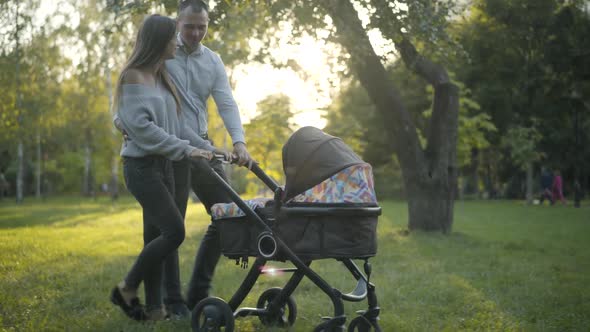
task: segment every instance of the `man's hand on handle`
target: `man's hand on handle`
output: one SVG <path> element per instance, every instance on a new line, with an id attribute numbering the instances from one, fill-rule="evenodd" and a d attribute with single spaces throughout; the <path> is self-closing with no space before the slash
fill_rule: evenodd
<path id="1" fill-rule="evenodd" d="M 215 148 L 215 150 L 213 152 L 215 157 L 218 158 L 221 156 L 223 159 L 222 161 L 227 163 L 232 162 L 232 154 L 229 152 L 221 149 Z"/>
<path id="2" fill-rule="evenodd" d="M 238 159 L 237 164 L 241 166 L 243 166 L 247 165 L 248 168 L 251 169 L 253 163 L 255 163 L 255 162 L 251 157 L 248 152 L 246 146 L 243 142 L 238 142 L 234 144 L 234 148 L 233 153 L 237 158 Z"/>

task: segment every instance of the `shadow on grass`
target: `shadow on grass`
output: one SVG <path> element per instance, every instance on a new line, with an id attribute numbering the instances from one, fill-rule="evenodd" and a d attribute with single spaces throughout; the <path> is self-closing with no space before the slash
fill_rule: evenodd
<path id="1" fill-rule="evenodd" d="M 48 226 L 66 220 L 72 220 L 78 218 L 88 219 L 95 215 L 104 215 L 105 212 L 114 213 L 134 209 L 139 207 L 137 203 L 131 199 L 127 198 L 113 202 L 109 199 L 104 198 L 96 200 L 73 197 L 70 199 L 61 197 L 44 201 L 27 201 L 23 205 L 7 204 L 3 203 L 0 207 L 0 229 L 5 229 L 25 227 Z"/>
<path id="2" fill-rule="evenodd" d="M 383 331 L 453 331 L 458 330 L 508 331 L 537 330 L 554 331 L 575 330 L 586 331 L 590 325 L 588 279 L 588 242 L 584 240 L 589 228 L 586 218 L 578 212 L 562 209 L 570 218 L 542 220 L 535 215 L 533 220 L 521 219 L 532 214 L 523 207 L 508 208 L 509 204 L 497 204 L 490 207 L 468 206 L 461 208 L 471 213 L 457 215 L 460 222 L 451 235 L 416 232 L 404 233 L 403 205 L 389 204 L 379 225 L 379 252 L 373 260 L 373 277 L 381 309 L 381 326 Z M 61 247 L 46 249 L 53 242 L 43 238 L 55 228 L 63 236 L 61 225 L 71 234 L 78 237 L 105 227 L 118 226 L 117 241 L 125 242 L 138 236 L 137 227 L 127 233 L 120 233 L 120 227 L 129 227 L 126 219 L 109 223 L 101 220 L 85 228 L 74 214 L 67 220 L 54 221 L 50 230 L 41 229 L 40 238 L 23 244 L 23 238 L 15 239 L 14 257 L 19 258 L 30 251 L 43 252 L 34 264 L 22 258 L 18 274 L 0 269 L 0 328 L 29 331 L 48 330 L 93 331 L 189 331 L 189 322 L 162 322 L 155 324 L 139 324 L 128 319 L 108 301 L 109 290 L 125 274 L 135 256 L 120 254 L 136 250 L 114 243 L 110 230 L 93 237 L 92 242 L 113 246 L 112 254 L 108 251 L 92 252 L 97 246 L 81 241 L 70 256 L 60 254 Z M 300 310 L 293 330 L 310 331 L 321 320 L 320 315 L 332 315 L 331 301 L 307 280 L 303 281 L 294 294 Z M 208 223 L 203 211 L 194 207 L 187 221 L 187 237 L 180 250 L 182 282 L 187 283 L 197 246 Z M 214 279 L 213 294 L 228 299 L 238 287 L 246 272 L 233 265 L 233 261 L 222 258 Z M 344 276 L 339 263 L 330 260 L 312 263 L 313 269 L 335 287 L 349 292 L 350 277 Z M 249 306 L 255 304 L 258 294 L 266 288 L 284 285 L 285 279 L 266 279 L 252 290 L 245 302 Z M 243 331 L 264 330 L 256 319 L 247 318 L 250 322 L 237 322 Z M 367 309 L 362 305 L 346 303 L 347 323 L 355 316 L 353 309 Z M 506 216 L 494 217 L 493 209 L 501 209 Z M 23 237 L 30 233 L 16 230 L 16 235 Z M 127 208 L 138 209 L 133 201 Z M 491 212 L 481 213 L 485 207 Z M 0 216 L 6 211 L 3 206 Z"/>
<path id="3" fill-rule="evenodd" d="M 122 278 L 135 257 L 116 256 L 106 260 L 102 257 L 79 255 L 72 255 L 70 259 L 48 262 L 37 267 L 37 273 L 28 275 L 21 280 L 4 285 L 2 310 L 4 312 L 1 326 L 19 331 L 143 331 L 153 329 L 169 331 L 190 330 L 190 321 L 175 322 L 169 321 L 154 324 L 136 322 L 127 318 L 119 308 L 109 302 L 110 289 Z"/>
<path id="4" fill-rule="evenodd" d="M 72 201 L 61 199 L 20 206 L 2 206 L 0 213 L 0 235 L 4 234 L 4 241 L 0 246 L 4 253 L 0 261 L 0 330 L 35 331 L 142 331 L 149 330 L 164 331 L 191 330 L 189 321 L 168 321 L 155 324 L 143 324 L 129 320 L 122 312 L 109 301 L 110 290 L 127 272 L 141 248 L 141 212 L 136 202 L 131 199 L 122 200 L 114 205 L 109 201 L 86 201 L 78 198 Z M 180 248 L 182 281 L 186 284 L 194 259 L 194 254 L 205 227 L 190 221 L 185 244 Z M 193 210 L 192 216 L 201 218 L 201 214 Z M 142 289 L 139 297 L 144 298 Z"/>
<path id="5" fill-rule="evenodd" d="M 589 294 L 587 283 L 587 267 L 580 263 L 588 258 L 587 243 L 579 241 L 580 234 L 587 233 L 588 225 L 579 217 L 559 223 L 537 219 L 533 221 L 499 220 L 492 224 L 483 224 L 481 229 L 456 230 L 448 236 L 439 233 L 413 232 L 409 234 L 393 230 L 380 235 L 379 247 L 388 249 L 379 251 L 375 265 L 375 271 L 387 266 L 388 279 L 375 275 L 375 283 L 395 288 L 393 294 L 381 304 L 383 309 L 382 326 L 399 330 L 473 330 L 506 331 L 535 330 L 586 330 L 590 324 L 589 305 L 582 305 Z M 395 308 L 391 316 L 386 316 L 387 308 Z M 421 304 L 418 310 L 413 307 L 417 301 Z"/>

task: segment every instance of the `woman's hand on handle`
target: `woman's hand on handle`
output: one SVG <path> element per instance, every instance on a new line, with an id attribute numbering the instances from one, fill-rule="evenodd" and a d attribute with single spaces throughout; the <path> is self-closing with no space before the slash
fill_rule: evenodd
<path id="1" fill-rule="evenodd" d="M 195 149 L 191 151 L 190 156 L 192 158 L 204 158 L 208 160 L 210 160 L 213 158 L 214 154 L 214 152 L 212 151 L 201 149 L 195 148 Z"/>

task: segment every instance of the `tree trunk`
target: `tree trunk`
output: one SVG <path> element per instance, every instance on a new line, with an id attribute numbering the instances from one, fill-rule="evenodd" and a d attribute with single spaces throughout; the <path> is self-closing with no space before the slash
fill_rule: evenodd
<path id="1" fill-rule="evenodd" d="M 458 118 L 458 88 L 450 82 L 445 69 L 420 56 L 412 44 L 406 39 L 397 45 L 405 63 L 416 73 L 427 80 L 434 87 L 435 95 L 427 147 L 423 149 L 418 138 L 417 131 L 410 115 L 401 99 L 400 95 L 372 47 L 356 11 L 350 1 L 334 0 L 327 0 L 320 3 L 331 17 L 337 29 L 337 37 L 342 45 L 350 54 L 351 67 L 354 73 L 368 93 L 384 123 L 386 132 L 400 163 L 408 200 L 409 218 L 408 228 L 449 232 L 452 226 L 457 173 L 455 161 Z"/>
<path id="2" fill-rule="evenodd" d="M 458 88 L 450 83 L 444 83 L 435 88 L 435 95 L 431 122 L 426 153 L 428 176 L 423 178 L 419 181 L 404 182 L 408 192 L 409 230 L 419 229 L 429 231 L 441 231 L 446 234 L 452 230 L 455 195 L 457 184 L 456 150 L 458 119 Z M 439 142 L 435 147 L 432 142 Z"/>
<path id="3" fill-rule="evenodd" d="M 16 202 L 20 204 L 23 202 L 24 196 L 24 149 L 23 145 L 22 138 L 19 138 L 17 149 L 17 167 L 16 190 Z"/>
<path id="4" fill-rule="evenodd" d="M 118 199 L 119 195 L 118 190 L 118 182 L 119 160 L 119 155 L 117 152 L 113 157 L 112 163 L 111 176 L 111 183 L 109 187 L 110 195 L 111 193 L 111 198 L 113 201 Z"/>
<path id="5" fill-rule="evenodd" d="M 526 166 L 526 198 L 527 204 L 531 205 L 533 202 L 533 166 L 532 162 L 528 162 Z"/>
<path id="6" fill-rule="evenodd" d="M 92 195 L 91 172 L 91 149 L 89 143 L 86 143 L 85 148 L 84 168 L 83 187 L 83 194 L 86 196 L 90 196 Z"/>
<path id="7" fill-rule="evenodd" d="M 19 3 L 17 2 L 15 21 L 16 28 L 15 33 L 16 48 L 15 52 L 16 56 L 15 77 L 16 89 L 15 93 L 16 95 L 16 107 L 18 114 L 17 122 L 19 127 L 19 138 L 17 146 L 17 167 L 16 190 L 16 200 L 17 204 L 22 203 L 24 197 L 23 193 L 24 181 L 24 164 L 23 160 L 24 156 L 24 150 L 22 138 L 23 135 L 22 130 L 22 113 L 21 106 L 22 104 L 20 88 L 20 35 L 21 27 L 19 24 Z"/>
<path id="8" fill-rule="evenodd" d="M 453 214 L 453 205 L 451 200 L 449 191 L 450 187 L 445 188 L 445 186 L 439 184 L 435 181 L 426 181 L 421 183 L 406 184 L 408 195 L 408 205 L 409 217 L 408 228 L 411 230 L 440 231 L 447 234 L 451 230 Z"/>
<path id="9" fill-rule="evenodd" d="M 36 198 L 41 198 L 42 169 L 41 150 L 41 136 L 39 132 L 37 132 L 36 137 L 36 161 L 37 159 L 35 174 L 35 189 L 36 187 L 35 194 Z"/>
<path id="10" fill-rule="evenodd" d="M 111 196 L 112 200 L 118 200 L 118 182 L 119 160 L 118 146 L 115 144 L 112 161 L 111 168 L 111 179 L 109 189 Z M 105 65 L 106 87 L 108 96 L 109 110 L 112 120 L 114 117 L 113 103 L 112 80 L 111 73 L 109 63 L 108 53 L 109 39 L 107 39 L 104 51 L 105 51 L 105 55 L 104 59 Z M 113 138 L 113 141 L 117 142 L 117 136 L 120 136 L 114 126 L 111 126 L 111 134 Z"/>
<path id="11" fill-rule="evenodd" d="M 471 188 L 470 194 L 475 194 L 478 198 L 480 197 L 479 182 L 479 161 L 480 159 L 479 154 L 479 150 L 476 148 L 472 148 L 471 153 L 471 161 L 470 170 L 471 174 L 470 179 L 470 190 Z"/>

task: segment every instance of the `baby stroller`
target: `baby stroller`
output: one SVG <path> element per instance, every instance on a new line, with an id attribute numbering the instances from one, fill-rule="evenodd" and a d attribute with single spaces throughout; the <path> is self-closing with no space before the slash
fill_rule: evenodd
<path id="1" fill-rule="evenodd" d="M 360 302 L 367 299 L 368 308 L 358 312 L 359 316 L 353 319 L 348 326 L 348 331 L 382 331 L 378 325 L 379 309 L 374 284 L 370 283 L 371 269 L 369 258 L 375 256 L 377 247 L 376 228 L 381 209 L 377 204 L 370 165 L 362 161 L 341 139 L 326 134 L 314 127 L 303 127 L 294 133 L 283 147 L 282 153 L 286 182 L 284 189 L 278 185 L 255 164 L 251 171 L 275 193 L 274 199 L 259 198 L 245 201 L 220 177 L 214 171 L 210 172 L 231 195 L 233 203 L 214 205 L 211 210 L 212 222 L 217 226 L 223 255 L 246 268 L 249 256 L 256 258 L 239 288 L 228 302 L 216 297 L 209 297 L 199 302 L 193 310 L 191 324 L 193 331 L 233 331 L 235 318 L 256 315 L 265 326 L 289 327 L 295 323 L 297 310 L 292 294 L 302 279 L 307 276 L 331 300 L 334 310 L 333 316 L 324 318 L 313 331 L 344 331 L 346 320 L 342 301 Z M 343 263 L 357 281 L 356 286 L 352 292 L 344 293 L 332 287 L 310 267 L 312 260 L 333 258 Z M 260 275 L 275 273 L 293 273 L 283 288 L 270 288 L 263 292 L 258 299 L 256 308 L 238 308 Z M 266 268 L 265 263 L 273 260 L 293 263 L 294 267 L 275 269 Z M 352 259 L 364 259 L 364 274 L 359 268 Z"/>

